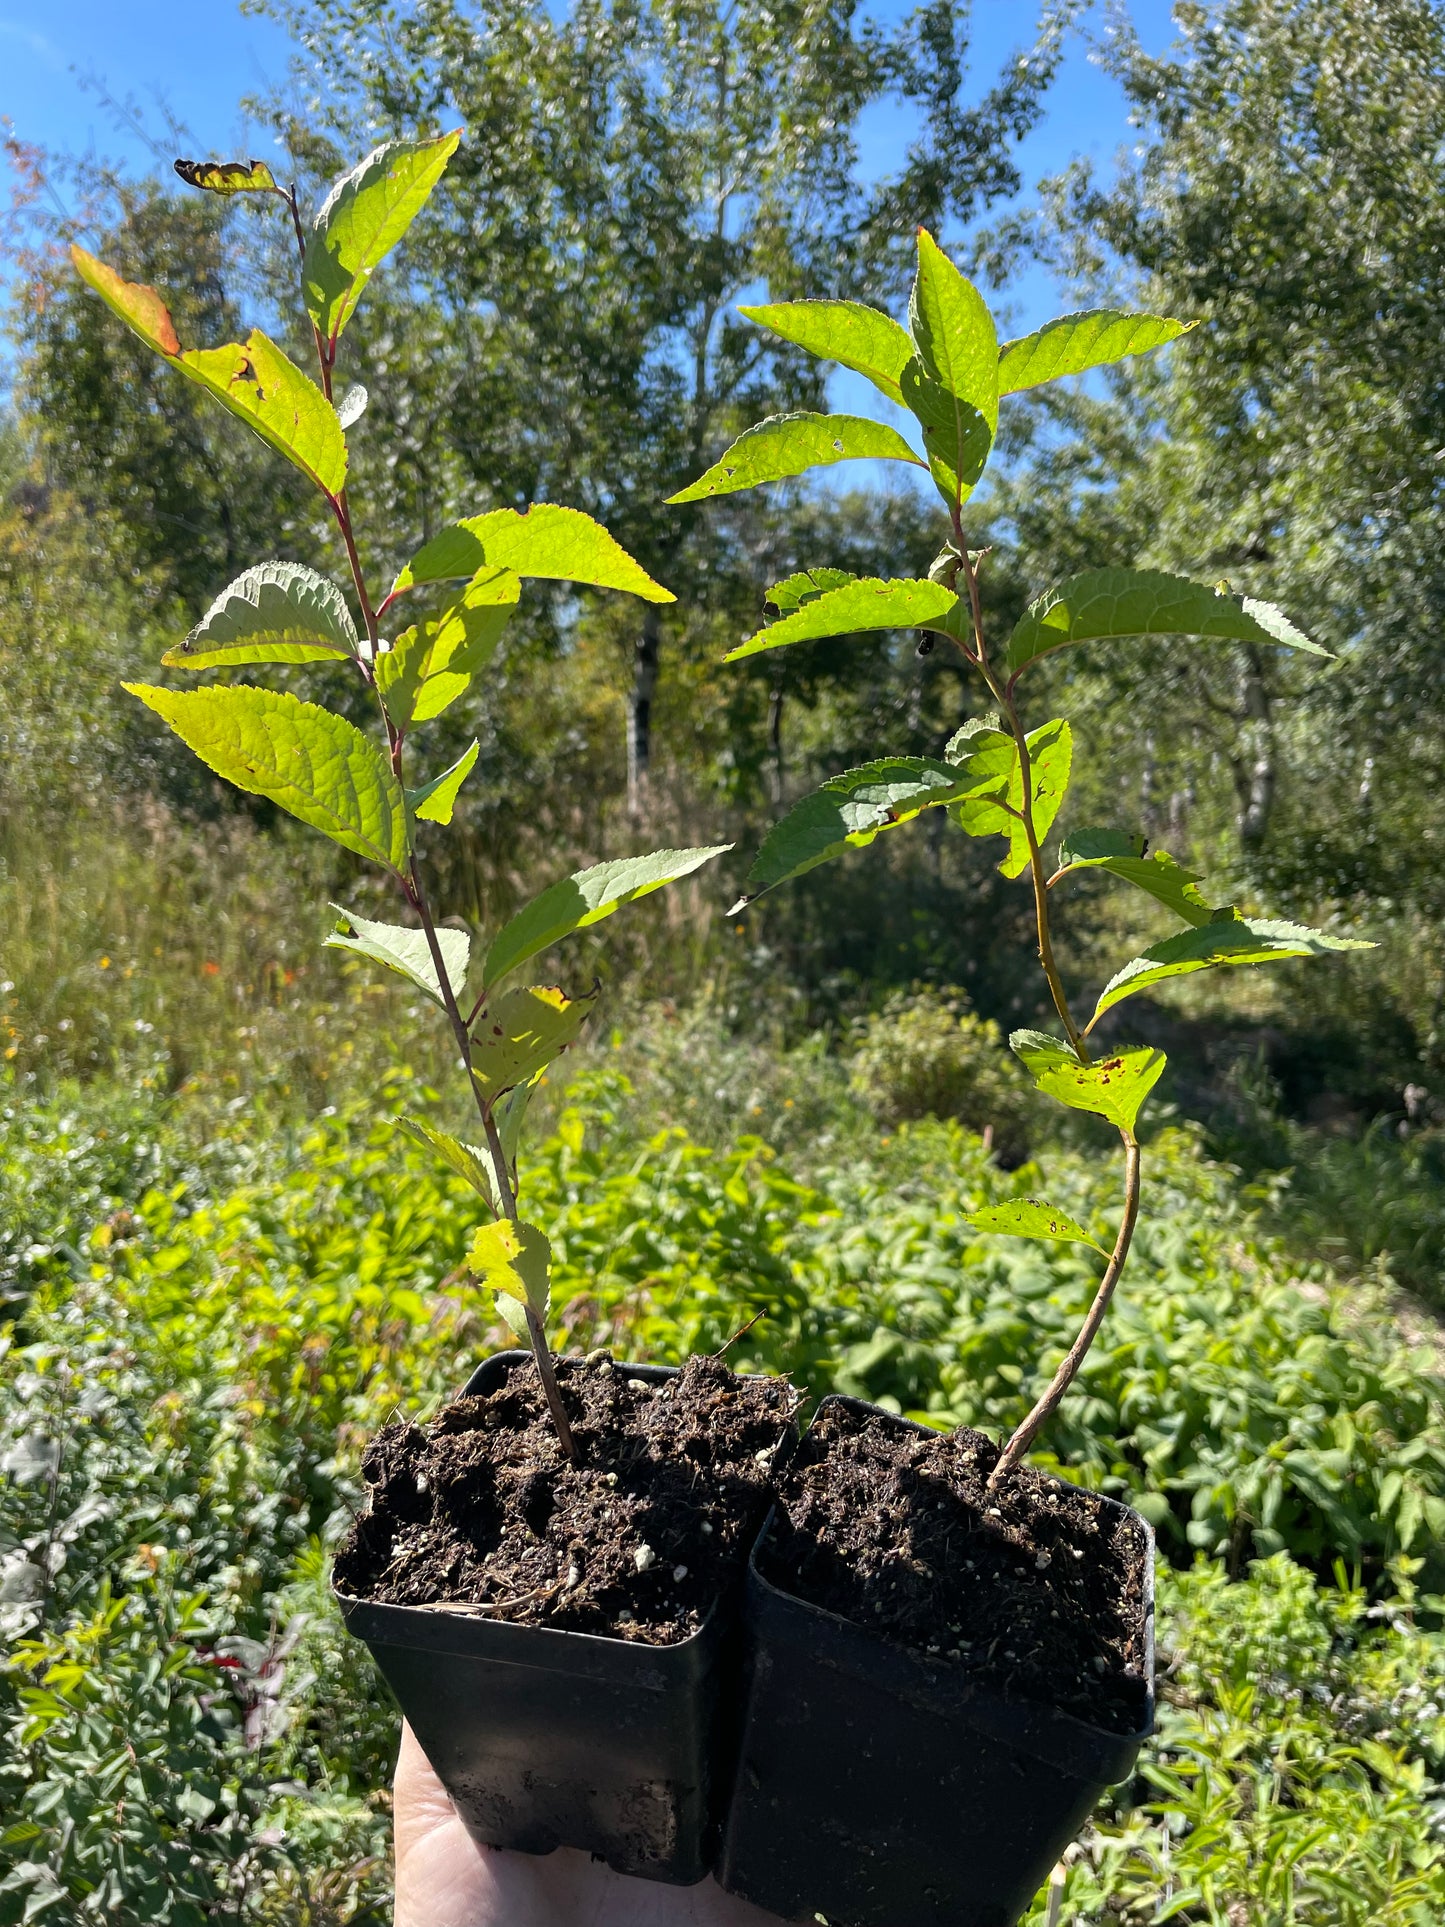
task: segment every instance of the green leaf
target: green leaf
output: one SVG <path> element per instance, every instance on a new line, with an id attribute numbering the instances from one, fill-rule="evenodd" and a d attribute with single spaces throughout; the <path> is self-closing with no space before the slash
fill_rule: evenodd
<path id="1" fill-rule="evenodd" d="M 585 869 L 549 887 L 517 913 L 500 930 L 490 946 L 484 964 L 484 982 L 489 988 L 520 965 L 576 930 L 594 925 L 623 905 L 690 874 L 734 847 L 730 844 L 660 852 L 608 862 Z"/>
<path id="2" fill-rule="evenodd" d="M 426 544 L 396 578 L 387 600 L 420 583 L 473 577 L 483 568 L 512 570 L 519 577 L 563 580 L 630 593 L 659 605 L 677 600 L 672 592 L 653 580 L 601 525 L 580 511 L 543 502 L 525 510 L 501 509 L 457 523 Z"/>
<path id="3" fill-rule="evenodd" d="M 320 488 L 333 498 L 346 485 L 347 449 L 337 412 L 318 387 L 260 330 L 253 330 L 244 344 L 234 343 L 213 349 L 188 351 L 173 359 L 171 364 L 205 389 L 274 448 L 284 454 Z"/>
<path id="4" fill-rule="evenodd" d="M 424 1120 L 410 1115 L 394 1118 L 394 1126 L 423 1148 L 432 1151 L 449 1168 L 473 1187 L 495 1214 L 498 1208 L 498 1196 L 489 1153 L 440 1131 Z"/>
<path id="5" fill-rule="evenodd" d="M 968 1215 L 965 1221 L 978 1231 L 1016 1236 L 1038 1240 L 1082 1243 L 1107 1256 L 1106 1249 L 1069 1215 L 1042 1200 L 1032 1199 L 1015 1199 L 1003 1204 L 982 1208 Z"/>
<path id="6" fill-rule="evenodd" d="M 949 804 L 970 793 L 978 779 L 971 772 L 925 758 L 900 756 L 878 759 L 838 775 L 793 807 L 771 830 L 759 850 L 747 878 L 744 895 L 728 914 L 734 914 L 765 892 L 842 854 L 847 848 L 868 846 L 879 834 L 913 820 L 927 808 Z"/>
<path id="7" fill-rule="evenodd" d="M 344 597 L 334 584 L 308 567 L 274 560 L 248 569 L 223 590 L 182 644 L 162 657 L 164 664 L 196 670 L 266 662 L 297 662 L 313 660 L 355 660 L 358 649 L 358 637 Z"/>
<path id="8" fill-rule="evenodd" d="M 280 193 L 268 164 L 262 161 L 205 162 L 177 159 L 173 164 L 175 172 L 183 182 L 198 189 L 224 196 L 246 193 Z"/>
<path id="9" fill-rule="evenodd" d="M 532 1223 L 501 1218 L 476 1230 L 467 1254 L 469 1268 L 483 1286 L 497 1294 L 497 1308 L 520 1338 L 529 1336 L 524 1308 L 530 1308 L 537 1319 L 544 1322 L 550 1307 L 551 1245 L 545 1233 Z"/>
<path id="10" fill-rule="evenodd" d="M 942 584 L 925 580 L 885 580 L 862 578 L 803 602 L 793 613 L 775 621 L 728 653 L 723 660 L 728 663 L 791 643 L 871 631 L 923 627 L 950 634 L 949 621 L 964 608 L 960 598 Z"/>
<path id="11" fill-rule="evenodd" d="M 1039 1089 L 1065 1106 L 1096 1114 L 1133 1134 L 1141 1107 L 1162 1073 L 1167 1061 L 1163 1052 L 1145 1046 L 1118 1051 L 1085 1066 L 1067 1043 L 1039 1031 L 1021 1030 L 1011 1034 L 1010 1045 L 1033 1076 Z"/>
<path id="12" fill-rule="evenodd" d="M 985 468 L 994 434 L 987 420 L 974 405 L 955 396 L 925 370 L 920 357 L 914 357 L 903 371 L 902 384 L 904 400 L 920 423 L 931 474 L 944 500 L 952 507 L 960 506 L 971 494 Z"/>
<path id="13" fill-rule="evenodd" d="M 411 626 L 376 658 L 377 685 L 393 726 L 403 732 L 414 724 L 434 719 L 467 690 L 474 676 L 492 661 L 498 642 L 520 599 L 521 581 L 514 571 L 498 569 L 476 577 L 456 601 L 438 616 Z"/>
<path id="14" fill-rule="evenodd" d="M 1147 892 L 1184 921 L 1195 926 L 1207 923 L 1217 914 L 1196 889 L 1201 877 L 1182 868 L 1173 857 L 1162 851 L 1143 855 L 1143 839 L 1112 829 L 1091 828 L 1074 831 L 1062 842 L 1059 853 L 1059 875 L 1089 867 L 1099 867 Z"/>
<path id="15" fill-rule="evenodd" d="M 1009 840 L 1009 852 L 999 867 L 1005 878 L 1017 877 L 1029 866 L 1031 855 L 1027 832 L 1019 814 L 1023 805 L 1022 769 L 1015 742 L 1007 732 L 985 728 L 974 734 L 968 768 L 998 770 L 1001 764 L 1007 766 L 1007 788 L 997 795 L 979 795 L 963 801 L 950 810 L 951 820 L 970 835 L 1004 834 Z M 1041 844 L 1056 818 L 1069 785 L 1072 755 L 1072 733 L 1068 722 L 1056 719 L 1027 734 L 1026 740 L 1030 758 L 1030 785 L 1035 836 Z"/>
<path id="16" fill-rule="evenodd" d="M 998 343 L 992 316 L 977 289 L 952 263 L 925 229 L 918 229 L 918 270 L 910 301 L 910 324 L 924 374 L 951 396 L 969 405 L 984 418 L 991 439 L 998 424 Z"/>
<path id="17" fill-rule="evenodd" d="M 326 946 L 352 951 L 376 960 L 409 980 L 440 1007 L 446 1008 L 440 981 L 424 930 L 415 927 L 391 925 L 370 920 L 333 905 L 341 920 L 325 941 Z M 466 931 L 443 926 L 435 930 L 453 1000 L 462 1001 L 469 964 L 470 938 Z"/>
<path id="18" fill-rule="evenodd" d="M 489 1104 L 505 1092 L 530 1081 L 575 1040 L 596 999 L 596 990 L 572 1000 L 556 987 L 538 986 L 508 990 L 484 1007 L 473 1028 L 472 1063 L 473 1082 L 482 1099 Z"/>
<path id="19" fill-rule="evenodd" d="M 1004 344 L 1000 351 L 998 375 L 1000 392 L 1007 395 L 1147 352 L 1192 330 L 1199 324 L 1153 315 L 1109 310 L 1087 310 L 1059 317 L 1029 335 Z"/>
<path id="20" fill-rule="evenodd" d="M 673 506 L 749 489 L 769 482 L 798 476 L 812 469 L 854 459 L 897 460 L 921 467 L 920 458 L 894 428 L 861 417 L 800 412 L 770 417 L 747 431 L 697 481 L 666 499 Z"/>
<path id="21" fill-rule="evenodd" d="M 1159 982 L 1210 968 L 1262 964 L 1280 959 L 1376 948 L 1371 941 L 1336 937 L 1293 923 L 1217 914 L 1210 922 L 1178 933 L 1150 947 L 1121 970 L 1105 988 L 1095 1009 L 1093 1023 L 1117 1003 Z"/>
<path id="22" fill-rule="evenodd" d="M 407 800 L 416 818 L 445 825 L 451 823 L 456 798 L 461 787 L 474 766 L 479 754 L 479 744 L 475 739 L 461 757 L 446 770 L 426 784 L 407 791 Z"/>
<path id="23" fill-rule="evenodd" d="M 739 307 L 740 314 L 815 355 L 861 374 L 892 401 L 901 402 L 900 373 L 915 351 L 908 332 L 886 314 L 855 302 L 818 300 Z"/>
<path id="24" fill-rule="evenodd" d="M 1035 660 L 1066 644 L 1135 636 L 1184 635 L 1265 645 L 1280 644 L 1321 656 L 1329 655 L 1290 623 L 1274 605 L 1231 595 L 1165 572 L 1104 569 L 1074 577 L 1032 603 L 1012 634 L 1004 666 L 1013 678 Z"/>
<path id="25" fill-rule="evenodd" d="M 379 748 L 346 719 L 291 695 L 245 685 L 181 691 L 128 683 L 121 685 L 152 709 L 210 768 L 242 790 L 261 795 L 355 853 L 400 873 L 408 858 L 406 814 L 401 788 Z"/>
<path id="26" fill-rule="evenodd" d="M 72 261 L 81 277 L 120 318 L 155 352 L 169 359 L 180 357 L 181 348 L 169 310 L 155 289 L 146 285 L 128 283 L 115 271 L 80 246 L 72 244 L 70 250 Z"/>
<path id="27" fill-rule="evenodd" d="M 430 140 L 385 142 L 335 183 L 317 214 L 306 243 L 302 272 L 303 290 L 308 312 L 325 340 L 332 349 L 355 308 L 372 273 L 403 235 L 432 193 L 460 140 L 460 130 Z"/>
<path id="28" fill-rule="evenodd" d="M 767 590 L 764 601 L 783 615 L 791 613 L 830 591 L 842 587 L 859 579 L 848 572 L 836 569 L 821 568 L 797 573 Z"/>

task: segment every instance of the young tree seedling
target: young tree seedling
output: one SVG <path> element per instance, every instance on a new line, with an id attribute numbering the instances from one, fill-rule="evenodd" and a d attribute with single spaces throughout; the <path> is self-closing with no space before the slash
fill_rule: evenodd
<path id="1" fill-rule="evenodd" d="M 1059 1209 L 1039 1200 L 1017 1200 L 972 1214 L 977 1230 L 1091 1245 L 1107 1262 L 1085 1322 L 1044 1392 L 1008 1440 L 988 1483 L 1005 1480 L 1063 1398 L 1089 1350 L 1125 1265 L 1140 1206 L 1139 1112 L 1166 1065 L 1163 1052 L 1149 1047 L 1098 1048 L 1091 1038 L 1101 1018 L 1136 993 L 1192 972 L 1370 947 L 1366 943 L 1209 904 L 1197 876 L 1126 829 L 1086 827 L 1066 836 L 1051 866 L 1044 847 L 1068 788 L 1072 755 L 1071 724 L 1058 717 L 1027 729 L 1018 706 L 1020 681 L 1045 656 L 1063 647 L 1137 637 L 1190 637 L 1327 654 L 1272 605 L 1155 570 L 1101 569 L 1066 579 L 1032 603 L 1005 642 L 986 635 L 979 588 L 982 553 L 969 548 L 963 510 L 982 476 L 996 438 L 1001 398 L 1153 350 L 1195 325 L 1155 315 L 1098 310 L 1069 314 L 1002 346 L 982 296 L 922 229 L 907 327 L 860 303 L 819 300 L 743 307 L 742 315 L 815 355 L 859 373 L 919 424 L 923 456 L 891 427 L 850 415 L 794 414 L 769 418 L 748 431 L 672 502 L 700 502 L 861 456 L 927 468 L 947 507 L 952 535 L 924 579 L 861 579 L 828 567 L 796 574 L 766 592 L 774 619 L 725 658 L 731 662 L 804 641 L 907 628 L 946 639 L 985 686 L 996 711 L 957 730 L 940 758 L 885 756 L 832 778 L 779 821 L 759 849 L 737 912 L 765 892 L 938 807 L 964 834 L 1006 838 L 1002 875 L 1029 880 L 1040 964 L 1064 1036 L 1020 1029 L 1009 1040 L 1040 1089 L 1060 1104 L 1103 1116 L 1120 1133 L 1124 1169 L 1124 1209 L 1111 1250 Z M 1123 966 L 1105 986 L 1087 1022 L 1072 1007 L 1055 957 L 1050 924 L 1051 892 L 1085 869 L 1101 869 L 1151 895 L 1184 926 Z"/>
<path id="2" fill-rule="evenodd" d="M 461 136 L 454 132 L 434 139 L 386 142 L 335 183 L 311 223 L 303 219 L 295 187 L 280 187 L 265 162 L 176 162 L 180 178 L 204 192 L 272 197 L 284 203 L 297 247 L 300 293 L 318 376 L 313 380 L 258 328 L 243 343 L 184 348 L 162 297 L 151 287 L 129 283 L 79 246 L 71 249 L 79 275 L 154 351 L 295 464 L 322 496 L 346 554 L 355 609 L 335 582 L 295 562 L 265 561 L 230 583 L 164 665 L 192 673 L 276 664 L 342 664 L 376 700 L 380 733 L 373 739 L 343 716 L 284 691 L 227 682 L 187 690 L 127 683 L 212 770 L 241 789 L 265 797 L 385 873 L 417 921 L 403 927 L 343 912 L 326 944 L 364 955 L 407 979 L 443 1011 L 478 1114 L 482 1143 L 473 1146 L 411 1116 L 397 1125 L 473 1186 L 490 1216 L 471 1241 L 470 1265 L 513 1330 L 529 1344 L 564 1452 L 577 1452 L 544 1331 L 550 1303 L 551 1246 L 518 1212 L 517 1145 L 529 1097 L 548 1065 L 576 1038 L 596 998 L 545 985 L 507 986 L 512 974 L 564 937 L 702 866 L 729 846 L 671 850 L 600 864 L 553 884 L 497 931 L 474 973 L 469 933 L 436 924 L 419 860 L 419 824 L 446 826 L 480 752 L 476 740 L 450 768 L 410 781 L 407 754 L 414 734 L 458 701 L 490 667 L 526 577 L 562 580 L 666 603 L 676 599 L 586 514 L 555 504 L 496 509 L 457 522 L 426 543 L 378 599 L 364 571 L 347 499 L 347 431 L 366 410 L 366 389 L 354 384 L 336 401 L 339 341 L 372 273 L 402 237 L 439 182 Z"/>

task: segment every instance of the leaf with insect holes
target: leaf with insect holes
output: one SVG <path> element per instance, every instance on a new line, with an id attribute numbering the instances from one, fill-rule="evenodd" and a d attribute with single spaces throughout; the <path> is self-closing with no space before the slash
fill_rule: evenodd
<path id="1" fill-rule="evenodd" d="M 349 721 L 292 695 L 246 685 L 179 691 L 125 682 L 122 686 L 153 710 L 215 772 L 244 791 L 261 795 L 349 850 L 399 874 L 406 867 L 409 846 L 403 790 L 379 748 Z"/>
<path id="2" fill-rule="evenodd" d="M 1082 1243 L 1107 1256 L 1106 1249 L 1069 1215 L 1042 1200 L 1032 1199 L 1015 1199 L 999 1205 L 984 1207 L 968 1215 L 964 1221 L 980 1232 L 1010 1235 L 1038 1240 Z"/>
<path id="3" fill-rule="evenodd" d="M 1150 947 L 1116 974 L 1099 998 L 1092 1022 L 1121 1001 L 1160 982 L 1206 969 L 1262 964 L 1282 959 L 1375 948 L 1373 941 L 1334 937 L 1311 928 L 1281 921 L 1243 918 L 1231 913 L 1217 913 L 1207 924 L 1180 932 Z"/>
<path id="4" fill-rule="evenodd" d="M 1159 1079 L 1167 1061 L 1163 1052 L 1143 1046 L 1114 1052 L 1087 1065 L 1082 1063 L 1068 1044 L 1041 1031 L 1019 1030 L 1010 1035 L 1010 1045 L 1030 1072 L 1039 1090 L 1067 1107 L 1097 1114 L 1132 1134 L 1143 1102 Z"/>
<path id="5" fill-rule="evenodd" d="M 202 162 L 178 159 L 173 164 L 175 172 L 183 182 L 193 187 L 223 196 L 247 193 L 279 193 L 277 185 L 269 167 L 264 161 Z"/>
<path id="6" fill-rule="evenodd" d="M 408 979 L 440 1007 L 445 1008 L 440 980 L 425 932 L 415 927 L 391 925 L 367 919 L 334 905 L 340 921 L 325 941 L 326 946 L 352 951 L 378 962 Z M 454 1001 L 462 1001 L 470 955 L 470 938 L 467 932 L 439 926 L 434 931 Z"/>
<path id="7" fill-rule="evenodd" d="M 496 1293 L 498 1311 L 520 1338 L 528 1338 L 527 1307 L 539 1321 L 545 1321 L 550 1305 L 551 1245 L 543 1230 L 527 1222 L 501 1218 L 474 1233 L 468 1252 L 468 1267 L 482 1285 Z"/>
<path id="8" fill-rule="evenodd" d="M 592 866 L 554 884 L 516 913 L 493 939 L 483 966 L 484 983 L 490 988 L 510 972 L 575 931 L 594 925 L 621 907 L 690 874 L 732 848 L 732 844 L 660 851 Z"/>
<path id="9" fill-rule="evenodd" d="M 1143 839 L 1116 830 L 1087 828 L 1074 831 L 1059 846 L 1058 875 L 1086 868 L 1101 868 L 1148 893 L 1185 922 L 1196 926 L 1208 923 L 1219 913 L 1203 899 L 1197 887 L 1201 877 L 1183 868 L 1165 851 L 1143 854 Z"/>
<path id="10" fill-rule="evenodd" d="M 982 728 L 970 738 L 969 767 L 1007 770 L 1007 787 L 999 793 L 969 797 L 949 810 L 951 821 L 973 837 L 1000 833 L 1008 838 L 1009 850 L 998 869 L 1007 878 L 1017 877 L 1030 865 L 1031 853 L 1027 832 L 1020 814 L 1023 804 L 1022 766 L 1015 741 L 1006 731 Z M 1032 814 L 1036 839 L 1041 843 L 1057 816 L 1070 782 L 1073 738 L 1067 721 L 1056 719 L 1027 734 L 1026 742 L 1029 753 Z"/>
<path id="11" fill-rule="evenodd" d="M 902 373 L 903 400 L 920 423 L 931 475 L 944 500 L 954 509 L 967 500 L 985 470 L 995 432 L 979 409 L 951 393 L 925 370 L 921 357 L 913 357 Z"/>
<path id="12" fill-rule="evenodd" d="M 1102 309 L 1076 312 L 1055 319 L 1027 336 L 1006 342 L 1000 350 L 998 376 L 1001 394 L 1016 394 L 1056 379 L 1077 374 L 1146 353 L 1191 331 L 1200 324 L 1154 315 Z"/>
<path id="13" fill-rule="evenodd" d="M 728 653 L 723 660 L 727 663 L 798 642 L 874 631 L 921 627 L 950 635 L 965 616 L 964 606 L 952 590 L 929 580 L 888 580 L 861 578 L 804 600 L 794 611 L 769 625 Z"/>
<path id="14" fill-rule="evenodd" d="M 801 412 L 770 417 L 747 431 L 696 481 L 666 499 L 670 505 L 686 504 L 801 475 L 813 469 L 855 459 L 892 460 L 922 466 L 920 458 L 896 430 L 862 417 Z"/>
<path id="15" fill-rule="evenodd" d="M 416 818 L 445 825 L 451 823 L 457 795 L 479 756 L 479 744 L 475 739 L 462 756 L 446 770 L 426 784 L 407 791 L 407 799 Z"/>
<path id="16" fill-rule="evenodd" d="M 492 661 L 499 641 L 520 599 L 521 578 L 508 569 L 491 570 L 468 584 L 462 595 L 439 615 L 411 626 L 376 658 L 377 686 L 392 724 L 400 731 L 440 715 L 468 689 L 474 677 Z"/>
<path id="17" fill-rule="evenodd" d="M 397 576 L 388 599 L 422 583 L 472 578 L 485 568 L 510 570 L 520 577 L 561 580 L 634 594 L 644 600 L 661 604 L 676 601 L 675 595 L 653 579 L 601 525 L 581 511 L 542 502 L 525 510 L 501 509 L 456 523 L 428 542 Z"/>
<path id="18" fill-rule="evenodd" d="M 275 561 L 250 568 L 223 590 L 182 644 L 162 657 L 165 665 L 197 670 L 254 663 L 323 660 L 354 661 L 359 640 L 343 594 L 329 580 L 304 565 Z"/>
<path id="19" fill-rule="evenodd" d="M 880 834 L 913 820 L 929 808 L 947 805 L 968 794 L 981 779 L 975 772 L 925 758 L 903 756 L 879 759 L 836 776 L 792 808 L 768 833 L 748 874 L 744 895 L 728 914 L 735 914 L 762 894 L 813 869 L 855 847 L 866 847 Z"/>
<path id="20" fill-rule="evenodd" d="M 859 580 L 856 576 L 838 569 L 819 568 L 797 573 L 767 590 L 764 601 L 781 615 L 791 614 L 829 592 Z"/>
<path id="21" fill-rule="evenodd" d="M 556 987 L 534 986 L 506 991 L 486 1003 L 473 1028 L 472 1067 L 474 1086 L 484 1101 L 490 1104 L 503 1093 L 529 1081 L 576 1039 L 598 995 L 595 989 L 574 1000 Z"/>
<path id="22" fill-rule="evenodd" d="M 738 313 L 812 354 L 863 375 L 891 401 L 900 402 L 899 376 L 914 352 L 914 344 L 906 330 L 884 313 L 852 301 L 807 300 L 795 302 L 739 307 Z"/>
<path id="23" fill-rule="evenodd" d="M 332 350 L 376 268 L 402 237 L 433 192 L 461 138 L 460 130 L 427 140 L 400 140 L 383 143 L 334 184 L 317 214 L 306 243 L 302 269 L 303 292 L 308 312 L 324 340 Z"/>
<path id="24" fill-rule="evenodd" d="M 405 1115 L 392 1120 L 396 1127 L 424 1149 L 429 1150 L 457 1175 L 468 1182 L 494 1213 L 498 1208 L 495 1178 L 488 1152 L 455 1138 L 417 1117 Z"/>
<path id="25" fill-rule="evenodd" d="M 1320 656 L 1330 654 L 1303 634 L 1274 605 L 1232 595 L 1165 572 L 1107 568 L 1076 576 L 1034 601 L 1014 629 L 1003 666 L 1013 678 L 1038 658 L 1073 643 L 1141 636 L 1176 635 L 1290 647 Z"/>
<path id="26" fill-rule="evenodd" d="M 981 295 L 922 227 L 917 233 L 918 269 L 910 299 L 910 326 L 924 375 L 951 396 L 971 406 L 984 419 L 991 439 L 998 424 L 998 342 L 992 317 Z"/>

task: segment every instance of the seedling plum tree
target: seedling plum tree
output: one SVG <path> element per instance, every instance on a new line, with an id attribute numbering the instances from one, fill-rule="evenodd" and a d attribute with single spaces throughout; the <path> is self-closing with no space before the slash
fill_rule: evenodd
<path id="1" fill-rule="evenodd" d="M 984 553 L 969 548 L 963 510 L 984 472 L 996 436 L 1001 398 L 1155 349 L 1195 325 L 1155 315 L 1099 310 L 1070 314 L 1002 347 L 983 297 L 921 229 L 908 328 L 874 309 L 847 301 L 804 301 L 742 308 L 742 315 L 823 359 L 856 371 L 918 421 L 924 456 L 892 428 L 858 416 L 803 413 L 769 418 L 747 432 L 672 502 L 700 502 L 862 456 L 927 468 L 947 507 L 952 535 L 923 580 L 860 579 L 825 566 L 795 575 L 766 592 L 774 619 L 725 658 L 731 662 L 808 640 L 906 628 L 922 631 L 921 650 L 943 637 L 985 685 L 995 711 L 958 729 L 939 758 L 886 756 L 836 776 L 793 808 L 769 833 L 752 866 L 739 910 L 765 892 L 936 808 L 964 834 L 1006 838 L 1001 873 L 1031 886 L 1039 960 L 1063 1036 L 1021 1029 L 1009 1040 L 1039 1088 L 1061 1104 L 1102 1116 L 1119 1131 L 1124 1163 L 1124 1208 L 1111 1250 L 1055 1206 L 1021 1199 L 973 1214 L 977 1229 L 1092 1245 L 1107 1262 L 1087 1318 L 1045 1391 L 1006 1443 L 989 1482 L 996 1486 L 1021 1459 L 1072 1383 L 1100 1325 L 1126 1262 L 1140 1204 L 1139 1112 L 1166 1065 L 1161 1050 L 1091 1042 L 1101 1018 L 1138 992 L 1189 973 L 1370 946 L 1290 923 L 1246 917 L 1201 895 L 1199 877 L 1124 827 L 1081 828 L 1066 836 L 1050 864 L 1044 848 L 1069 786 L 1072 752 L 1071 724 L 1060 717 L 1026 728 L 1018 702 L 1021 681 L 1042 658 L 1060 648 L 1136 637 L 1189 637 L 1326 654 L 1272 605 L 1157 571 L 1098 569 L 1065 580 L 1033 602 L 1006 641 L 986 635 L 978 586 Z M 1184 926 L 1127 963 L 1107 982 L 1086 1022 L 1075 1013 L 1054 956 L 1050 895 L 1069 879 L 1094 868 L 1152 895 Z"/>
<path id="2" fill-rule="evenodd" d="M 354 384 L 336 401 L 339 340 L 371 277 L 438 185 L 461 136 L 384 143 L 336 183 L 308 225 L 293 187 L 279 187 L 264 162 L 176 162 L 180 178 L 207 193 L 271 196 L 284 204 L 296 240 L 302 306 L 315 354 L 315 380 L 258 328 L 241 343 L 185 348 L 159 293 L 127 281 L 80 247 L 71 249 L 79 274 L 154 351 L 295 464 L 322 495 L 347 557 L 354 608 L 334 581 L 291 561 L 262 562 L 231 582 L 164 665 L 191 673 L 275 664 L 343 665 L 375 698 L 380 729 L 374 738 L 328 708 L 264 687 L 226 682 L 193 689 L 127 684 L 212 769 L 241 789 L 264 796 L 385 873 L 416 920 L 398 926 L 343 912 L 327 943 L 365 956 L 405 977 L 444 1012 L 480 1121 L 481 1144 L 471 1145 L 411 1116 L 396 1123 L 473 1186 L 489 1216 L 472 1241 L 471 1264 L 515 1332 L 530 1345 L 564 1451 L 576 1451 L 546 1339 L 551 1253 L 545 1233 L 519 1216 L 516 1153 L 527 1100 L 546 1067 L 577 1037 L 597 994 L 509 983 L 517 971 L 562 938 L 703 865 L 728 846 L 665 851 L 598 865 L 553 884 L 497 931 L 474 970 L 469 933 L 436 925 L 419 860 L 419 825 L 447 826 L 480 750 L 475 741 L 451 767 L 413 779 L 407 763 L 413 736 L 466 694 L 491 665 L 526 578 L 560 579 L 664 603 L 675 600 L 588 515 L 554 504 L 498 509 L 456 522 L 423 546 L 377 599 L 363 568 L 347 499 L 347 431 L 366 409 L 366 390 Z"/>

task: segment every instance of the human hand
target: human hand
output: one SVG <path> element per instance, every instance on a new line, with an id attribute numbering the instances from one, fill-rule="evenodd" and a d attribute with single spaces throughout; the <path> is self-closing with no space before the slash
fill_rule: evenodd
<path id="1" fill-rule="evenodd" d="M 395 1927 L 778 1927 L 777 1918 L 722 1892 L 712 1879 L 684 1889 L 622 1875 L 581 1850 L 563 1848 L 543 1857 L 483 1847 L 471 1838 L 408 1725 L 404 1724 L 394 1786 L 395 1863 Z"/>

